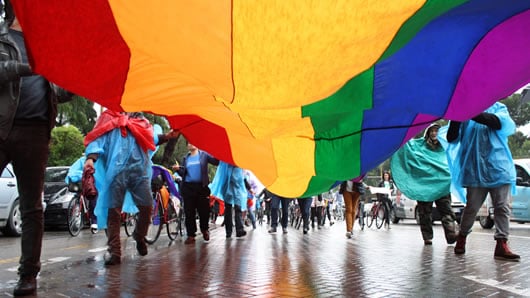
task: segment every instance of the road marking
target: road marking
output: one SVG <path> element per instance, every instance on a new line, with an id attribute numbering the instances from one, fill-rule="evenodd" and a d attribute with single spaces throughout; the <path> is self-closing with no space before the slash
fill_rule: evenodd
<path id="1" fill-rule="evenodd" d="M 530 236 L 519 236 L 510 234 L 509 237 L 509 239 L 513 238 L 526 239 L 530 239 Z M 493 234 L 491 233 L 476 232 L 472 232 L 472 234 L 485 235 L 489 236 L 493 236 Z"/>
<path id="2" fill-rule="evenodd" d="M 70 259 L 72 257 L 54 257 L 56 258 L 51 258 L 41 263 L 41 266 L 43 266 L 60 262 Z M 18 270 L 18 266 L 17 266 L 6 269 L 6 270 L 11 272 L 15 272 Z"/>
<path id="3" fill-rule="evenodd" d="M 501 290 L 510 292 L 518 295 L 525 296 L 530 296 L 530 289 L 526 288 L 523 288 L 520 284 L 515 286 L 512 286 L 504 284 L 504 282 L 500 282 L 496 280 L 490 279 L 481 279 L 475 276 L 463 276 L 464 278 L 484 285 L 493 287 Z"/>
<path id="4" fill-rule="evenodd" d="M 87 248 L 89 246 L 85 244 L 86 245 L 80 245 L 68 247 L 61 249 L 63 250 L 67 250 Z"/>
<path id="5" fill-rule="evenodd" d="M 100 248 L 96 248 L 88 250 L 88 252 L 97 252 L 106 251 L 107 249 L 107 247 L 98 247 Z"/>
<path id="6" fill-rule="evenodd" d="M 15 262 L 19 260 L 19 257 L 12 257 L 14 258 L 4 259 L 0 260 L 0 264 L 3 264 Z"/>

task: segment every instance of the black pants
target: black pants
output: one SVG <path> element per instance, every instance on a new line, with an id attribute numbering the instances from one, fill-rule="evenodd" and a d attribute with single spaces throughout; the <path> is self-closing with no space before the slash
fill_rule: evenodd
<path id="1" fill-rule="evenodd" d="M 226 204 L 225 207 L 225 213 L 224 218 L 226 235 L 231 237 L 233 227 L 232 210 L 233 208 L 235 211 L 235 222 L 236 232 L 241 232 L 244 230 L 241 207 L 237 205 L 233 206 L 231 205 L 233 204 Z"/>
<path id="2" fill-rule="evenodd" d="M 182 185 L 181 193 L 184 200 L 185 222 L 188 237 L 194 237 L 197 231 L 196 220 L 196 215 L 198 212 L 201 231 L 208 231 L 209 223 L 209 215 L 210 211 L 209 198 L 210 191 L 208 187 L 204 186 L 200 183 L 190 183 L 184 182 Z"/>
<path id="3" fill-rule="evenodd" d="M 12 162 L 13 168 L 17 179 L 20 209 L 22 220 L 21 255 L 19 262 L 19 267 L 18 271 L 21 276 L 36 276 L 40 270 L 40 259 L 44 226 L 43 214 L 42 197 L 44 177 L 49 151 L 49 128 L 47 123 L 33 125 L 13 126 L 11 131 L 5 141 L 0 141 L 0 169 L 3 169 L 7 163 Z"/>

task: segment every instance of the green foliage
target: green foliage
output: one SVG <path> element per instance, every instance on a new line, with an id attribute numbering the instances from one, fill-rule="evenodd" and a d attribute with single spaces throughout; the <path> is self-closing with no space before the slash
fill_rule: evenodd
<path id="1" fill-rule="evenodd" d="M 83 136 L 77 127 L 70 125 L 68 126 L 63 126 L 54 128 L 51 133 L 50 152 L 48 160 L 48 166 L 66 166 L 70 165 L 78 159 L 83 153 L 85 148 L 83 144 Z"/>
<path id="2" fill-rule="evenodd" d="M 93 127 L 97 118 L 97 114 L 94 108 L 94 103 L 89 101 L 82 97 L 75 95 L 71 101 L 58 105 L 57 126 L 63 126 L 68 124 L 73 125 L 79 129 L 83 135 L 86 135 Z"/>
<path id="3" fill-rule="evenodd" d="M 516 124 L 517 126 L 521 126 L 525 125 L 530 122 L 530 107 L 529 103 L 521 103 L 521 94 L 514 94 L 500 101 L 506 105 L 509 111 L 510 115 Z"/>

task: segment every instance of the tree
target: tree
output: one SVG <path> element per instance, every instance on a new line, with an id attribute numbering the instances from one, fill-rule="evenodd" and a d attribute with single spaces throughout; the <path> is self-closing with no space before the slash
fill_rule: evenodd
<path id="1" fill-rule="evenodd" d="M 48 160 L 48 166 L 61 166 L 70 165 L 78 159 L 83 153 L 85 148 L 83 142 L 83 136 L 77 127 L 71 125 L 54 128 L 51 133 L 50 152 Z"/>
<path id="2" fill-rule="evenodd" d="M 94 103 L 89 101 L 82 97 L 75 95 L 71 101 L 58 105 L 57 127 L 62 126 L 69 124 L 77 127 L 84 136 L 93 128 L 97 118 L 97 113 L 94 107 Z"/>
<path id="3" fill-rule="evenodd" d="M 526 103 L 521 102 L 521 94 L 514 94 L 500 101 L 506 105 L 509 111 L 510 115 L 516 124 L 517 126 L 521 126 L 525 125 L 530 122 L 530 106 L 527 101 Z"/>

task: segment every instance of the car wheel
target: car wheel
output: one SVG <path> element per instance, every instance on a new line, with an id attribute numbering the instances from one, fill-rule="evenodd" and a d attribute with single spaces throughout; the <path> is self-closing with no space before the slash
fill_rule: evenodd
<path id="1" fill-rule="evenodd" d="M 485 229 L 491 229 L 494 225 L 494 221 L 488 216 L 480 216 L 479 218 L 479 222 L 482 228 Z"/>
<path id="2" fill-rule="evenodd" d="M 21 214 L 19 205 L 19 201 L 17 198 L 13 204 L 11 211 L 8 218 L 6 226 L 2 229 L 3 234 L 10 236 L 20 236 L 22 233 L 22 225 Z"/>

